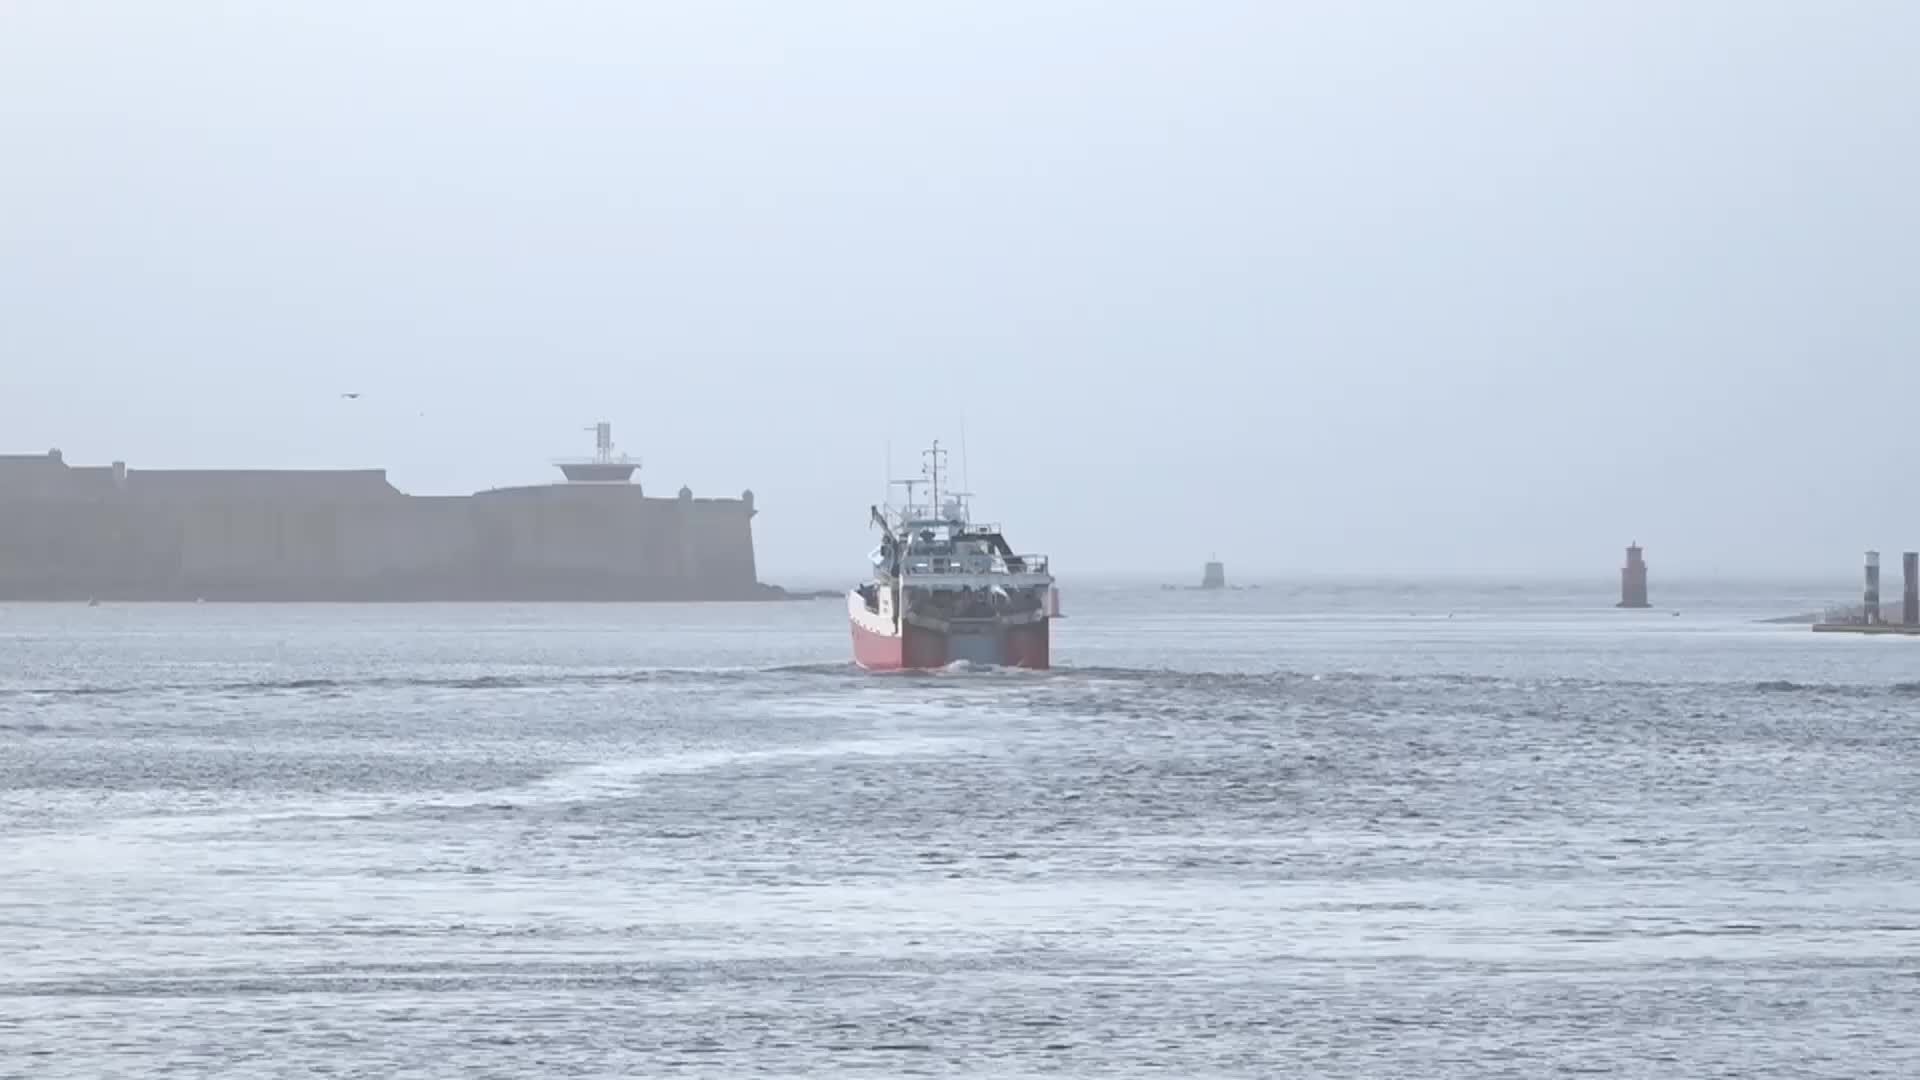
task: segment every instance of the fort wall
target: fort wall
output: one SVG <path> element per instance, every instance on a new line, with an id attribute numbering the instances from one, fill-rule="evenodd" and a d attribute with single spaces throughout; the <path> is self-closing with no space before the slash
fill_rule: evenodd
<path id="1" fill-rule="evenodd" d="M 461 497 L 409 496 L 393 488 L 380 471 L 298 473 L 269 471 L 207 472 L 69 468 L 55 456 L 0 457 L 0 600 L 117 599 L 162 600 L 708 600 L 761 598 L 772 592 L 755 579 L 751 494 L 738 499 L 650 498 L 637 485 L 585 483 L 502 489 Z"/>

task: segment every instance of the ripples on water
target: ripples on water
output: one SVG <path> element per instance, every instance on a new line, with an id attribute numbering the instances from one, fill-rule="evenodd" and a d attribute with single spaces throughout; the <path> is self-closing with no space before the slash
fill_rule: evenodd
<path id="1" fill-rule="evenodd" d="M 1912 1076 L 1920 1073 L 1915 725 L 1920 712 L 1920 643 L 1832 639 L 1725 615 L 1352 613 L 1293 618 L 1271 599 L 1095 597 L 1060 629 L 1061 671 L 869 677 L 847 669 L 834 605 L 636 609 L 0 608 L 0 1076 L 83 1077 L 182 1074 L 448 1076 L 642 1075 L 1497 1076 Z"/>

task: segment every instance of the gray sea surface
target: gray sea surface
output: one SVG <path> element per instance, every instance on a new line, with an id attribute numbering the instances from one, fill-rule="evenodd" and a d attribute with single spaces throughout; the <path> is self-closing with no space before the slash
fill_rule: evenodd
<path id="1" fill-rule="evenodd" d="M 850 668 L 843 604 L 527 606 L 0 605 L 0 1077 L 186 1076 L 574 1077 L 578 1076 L 1915 1077 L 1920 1056 L 1920 640 L 1820 635 L 1756 619 L 1817 608 L 1835 596 L 1731 585 L 1656 589 L 1656 611 L 1616 612 L 1601 587 L 1301 584 L 1222 593 L 1069 587 L 1051 671 L 867 675 Z"/>

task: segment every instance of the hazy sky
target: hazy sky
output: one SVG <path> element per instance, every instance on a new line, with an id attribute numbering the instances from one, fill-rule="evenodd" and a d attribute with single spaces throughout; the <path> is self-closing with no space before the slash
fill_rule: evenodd
<path id="1" fill-rule="evenodd" d="M 977 512 L 1005 522 L 1016 547 L 1054 553 L 1061 573 L 1138 569 L 1186 579 L 1216 550 L 1237 576 L 1305 570 L 1612 573 L 1627 540 L 1641 539 L 1658 573 L 1851 569 L 1863 547 L 1920 546 L 1920 64 L 1920 4 L 1764 2 L 1381 2 L 551 3 L 433 0 L 260 4 L 0 0 L 0 447 L 156 466 L 386 466 L 403 489 L 439 493 L 557 478 L 549 459 L 591 450 L 591 423 L 607 418 L 654 492 L 757 493 L 763 577 L 862 570 L 890 442 L 897 473 L 935 436 L 958 449 L 963 415 Z"/>

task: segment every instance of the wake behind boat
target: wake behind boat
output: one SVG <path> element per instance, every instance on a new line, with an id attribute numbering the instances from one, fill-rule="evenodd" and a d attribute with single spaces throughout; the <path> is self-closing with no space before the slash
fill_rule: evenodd
<path id="1" fill-rule="evenodd" d="M 941 450 L 936 440 L 928 454 L 927 480 L 903 482 L 909 492 L 901 509 L 870 507 L 870 518 L 884 536 L 870 556 L 874 569 L 871 579 L 847 593 L 855 663 L 867 670 L 933 669 L 964 661 L 971 664 L 1040 669 L 1050 668 L 1050 620 L 1056 613 L 1054 582 L 1045 555 L 1015 554 L 998 525 L 971 522 L 964 493 L 942 493 L 940 483 Z M 913 488 L 923 482 L 930 486 L 931 498 L 925 505 L 914 502 Z"/>

